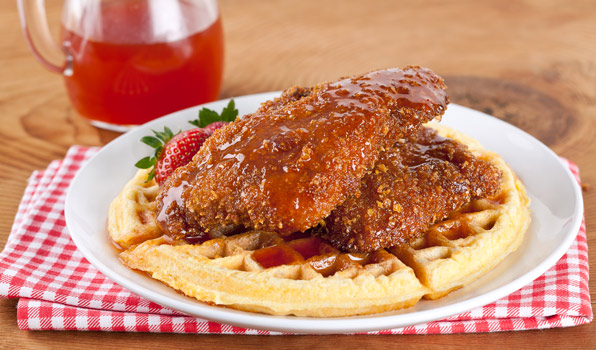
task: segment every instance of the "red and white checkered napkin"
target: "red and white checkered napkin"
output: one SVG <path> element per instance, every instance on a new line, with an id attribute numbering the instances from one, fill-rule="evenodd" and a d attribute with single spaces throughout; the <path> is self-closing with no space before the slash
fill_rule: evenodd
<path id="1" fill-rule="evenodd" d="M 6 246 L 0 256 L 0 297 L 19 298 L 17 309 L 18 326 L 22 329 L 35 330 L 86 330 L 234 334 L 281 334 L 272 332 L 234 327 L 184 315 L 146 300 L 115 284 L 99 272 L 78 252 L 67 231 L 64 216 L 65 193 L 75 173 L 88 158 L 97 152 L 97 148 L 71 147 L 64 160 L 52 162 L 46 170 L 34 172 L 29 180 Z M 408 327 L 375 332 L 369 334 L 424 334 L 501 331 L 573 326 L 590 322 L 593 318 L 588 287 L 588 262 L 585 226 L 583 222 L 577 238 L 568 251 L 550 270 L 527 286 L 496 302 L 444 320 Z M 577 166 L 567 162 L 569 167 L 579 180 Z"/>

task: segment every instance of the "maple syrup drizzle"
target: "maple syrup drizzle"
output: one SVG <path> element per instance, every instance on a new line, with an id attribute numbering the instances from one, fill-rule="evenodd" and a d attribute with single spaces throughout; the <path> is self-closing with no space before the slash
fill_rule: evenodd
<path id="1" fill-rule="evenodd" d="M 264 268 L 269 268 L 284 265 L 307 262 L 313 269 L 325 277 L 327 277 L 339 271 L 354 267 L 359 268 L 371 263 L 378 263 L 384 259 L 377 252 L 360 254 L 348 253 L 343 253 L 329 245 L 326 241 L 318 237 L 310 236 L 312 237 L 299 239 L 255 250 L 252 254 L 252 258 Z"/>

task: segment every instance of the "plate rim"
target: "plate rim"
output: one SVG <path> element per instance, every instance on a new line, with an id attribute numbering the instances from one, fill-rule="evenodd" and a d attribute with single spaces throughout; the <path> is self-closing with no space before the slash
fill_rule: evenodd
<path id="1" fill-rule="evenodd" d="M 573 232 L 578 232 L 582 222 L 583 200 L 577 182 L 568 167 L 563 165 L 559 157 L 549 148 L 533 136 L 511 124 L 477 110 L 452 103 L 448 107 L 461 108 L 473 113 L 478 113 L 514 129 L 538 144 L 551 157 L 556 159 L 572 185 L 576 209 L 573 213 L 573 220 L 563 241 L 547 258 L 532 268 L 529 272 L 502 286 L 483 294 L 446 305 L 431 309 L 393 315 L 377 314 L 347 317 L 318 318 L 289 316 L 277 316 L 240 311 L 218 306 L 211 306 L 192 299 L 196 304 L 189 313 L 186 303 L 172 298 L 166 298 L 157 292 L 129 281 L 111 269 L 95 256 L 74 231 L 76 224 L 70 210 L 77 184 L 85 172 L 85 168 L 103 154 L 127 138 L 130 132 L 125 133 L 105 145 L 84 164 L 77 172 L 68 188 L 65 200 L 65 219 L 69 234 L 77 248 L 90 263 L 109 279 L 126 289 L 153 302 L 191 316 L 246 328 L 282 332 L 291 332 L 315 334 L 328 334 L 362 332 L 409 326 L 442 319 L 491 303 L 516 291 L 543 274 L 561 258 L 575 239 Z M 143 128 L 149 128 L 155 125 L 161 125 L 164 120 L 204 107 L 227 102 L 228 98 L 179 110 L 142 125 Z M 260 102 L 277 95 L 281 92 L 275 91 L 234 97 L 237 107 L 239 104 L 238 100 L 256 100 Z M 370 326 L 361 321 L 370 319 L 376 320 Z M 409 320 L 405 322 L 396 322 L 405 318 Z"/>

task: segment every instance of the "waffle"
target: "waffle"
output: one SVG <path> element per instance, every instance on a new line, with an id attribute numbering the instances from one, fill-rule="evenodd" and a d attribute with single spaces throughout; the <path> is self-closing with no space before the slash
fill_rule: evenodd
<path id="1" fill-rule="evenodd" d="M 349 254 L 337 250 L 318 237 L 305 234 L 295 234 L 288 237 L 282 237 L 273 232 L 254 231 L 211 239 L 201 244 L 188 244 L 184 240 L 174 241 L 161 234 L 154 224 L 147 222 L 147 218 L 156 217 L 152 201 L 157 186 L 153 183 L 144 184 L 143 175 L 140 171 L 126 186 L 111 206 L 109 230 L 113 240 L 126 249 L 120 255 L 123 262 L 131 268 L 147 272 L 154 278 L 200 301 L 241 310 L 271 314 L 322 317 L 347 316 L 377 313 L 410 307 L 423 298 L 436 299 L 471 282 L 491 269 L 519 246 L 530 220 L 527 198 L 523 186 L 506 164 L 495 154 L 485 150 L 474 140 L 447 127 L 431 124 L 443 136 L 452 138 L 466 144 L 475 155 L 489 160 L 502 171 L 501 193 L 493 198 L 473 201 L 464 208 L 447 219 L 432 226 L 424 237 L 405 247 L 379 250 L 369 254 Z"/>
<path id="2" fill-rule="evenodd" d="M 121 192 L 112 202 L 109 208 L 108 219 L 108 230 L 113 241 L 117 245 L 121 248 L 127 249 L 134 245 L 139 244 L 147 240 L 161 236 L 162 232 L 156 223 L 156 214 L 157 204 L 155 201 L 159 188 L 155 181 L 145 182 L 149 171 L 146 169 L 140 169 L 135 175 L 125 186 Z"/>

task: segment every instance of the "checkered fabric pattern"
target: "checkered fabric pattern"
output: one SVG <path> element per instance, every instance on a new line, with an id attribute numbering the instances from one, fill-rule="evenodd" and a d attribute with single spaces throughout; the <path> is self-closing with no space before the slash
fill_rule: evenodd
<path id="1" fill-rule="evenodd" d="M 184 315 L 146 300 L 115 284 L 100 273 L 78 252 L 67 231 L 64 216 L 65 193 L 74 175 L 84 162 L 96 153 L 97 148 L 76 147 L 70 148 L 64 160 L 52 162 L 47 169 L 32 174 L 18 210 L 8 241 L 0 257 L 0 297 L 19 298 L 17 315 L 19 328 L 30 330 L 95 330 L 110 331 L 269 335 L 281 333 L 235 327 Z M 372 334 L 436 334 L 502 331 L 574 326 L 590 322 L 593 318 L 588 287 L 588 262 L 585 224 L 583 222 L 576 239 L 566 254 L 542 276 L 516 292 L 491 304 L 443 320 L 407 327 L 367 333 Z M 563 160 L 569 167 L 579 181 L 578 169 L 573 163 Z"/>

